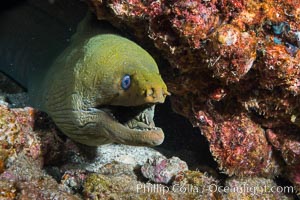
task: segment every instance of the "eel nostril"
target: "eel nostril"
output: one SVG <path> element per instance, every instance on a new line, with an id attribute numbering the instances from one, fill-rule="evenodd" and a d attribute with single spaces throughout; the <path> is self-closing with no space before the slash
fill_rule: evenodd
<path id="1" fill-rule="evenodd" d="M 145 95 L 148 100 L 148 101 L 155 102 L 159 102 L 163 103 L 166 97 L 167 96 L 171 94 L 166 90 L 164 88 L 156 87 L 150 87 L 152 88 L 147 88 L 145 91 Z"/>
<path id="2" fill-rule="evenodd" d="M 154 92 L 154 88 L 149 88 L 148 90 L 147 88 L 146 95 L 147 96 L 153 96 Z"/>

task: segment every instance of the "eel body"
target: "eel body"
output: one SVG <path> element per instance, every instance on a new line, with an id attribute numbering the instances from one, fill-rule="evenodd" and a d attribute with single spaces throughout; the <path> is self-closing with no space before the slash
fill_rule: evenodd
<path id="1" fill-rule="evenodd" d="M 88 145 L 93 146 L 114 142 L 132 145 L 154 146 L 163 143 L 164 134 L 161 128 L 156 127 L 153 120 L 155 103 L 163 103 L 169 93 L 165 84 L 162 79 L 154 59 L 143 49 L 135 43 L 113 32 L 104 22 L 97 22 L 89 15 L 80 24 L 70 43 L 66 48 L 52 63 L 44 64 L 42 56 L 38 58 L 44 66 L 35 65 L 17 66 L 23 64 L 18 62 L 12 67 L 1 64 L 0 69 L 27 88 L 32 106 L 46 112 L 53 120 L 61 131 L 75 141 Z M 37 70 L 32 70 L 33 66 Z M 11 55 L 10 59 L 15 58 Z"/>

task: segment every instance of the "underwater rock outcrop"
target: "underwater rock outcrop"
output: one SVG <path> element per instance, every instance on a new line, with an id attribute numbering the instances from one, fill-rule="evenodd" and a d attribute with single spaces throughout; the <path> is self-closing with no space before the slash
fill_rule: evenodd
<path id="1" fill-rule="evenodd" d="M 218 192 L 208 190 L 206 187 L 210 184 L 219 184 L 216 179 L 200 172 L 190 171 L 184 172 L 187 168 L 187 164 L 183 161 L 177 158 L 167 159 L 158 152 L 150 148 L 144 147 L 136 147 L 114 144 L 101 146 L 97 151 L 99 157 L 94 158 L 90 155 L 93 151 L 84 145 L 84 150 L 80 148 L 81 146 L 68 139 L 62 137 L 56 129 L 53 122 L 43 114 L 32 108 L 9 108 L 6 104 L 0 105 L 0 199 L 110 199 L 143 199 L 147 198 L 156 199 L 164 199 L 168 197 L 175 199 L 186 198 L 200 199 L 212 196 L 221 198 L 222 194 Z M 174 181 L 173 185 L 166 185 L 154 183 L 149 183 L 142 175 L 141 165 L 149 165 L 146 160 L 156 160 L 150 157 L 159 157 L 161 161 L 165 161 L 170 164 L 165 167 L 162 162 L 156 167 L 162 167 L 163 172 L 167 174 L 166 168 L 175 173 L 169 175 L 172 179 L 170 183 Z M 147 173 L 151 178 L 157 176 L 157 170 L 151 170 L 149 166 Z M 190 191 L 193 187 L 198 190 L 202 190 L 206 192 Z M 190 185 L 189 188 L 185 185 L 187 180 Z M 85 154 L 89 154 L 88 158 Z M 175 179 L 172 175 L 176 175 Z"/>
<path id="2" fill-rule="evenodd" d="M 66 138 L 56 130 L 53 122 L 43 114 L 32 108 L 9 108 L 6 104 L 0 105 L 0 199 L 65 199 L 69 200 L 78 199 L 161 199 L 238 199 L 242 196 L 248 197 L 254 194 L 245 192 L 240 193 L 226 192 L 218 179 L 208 174 L 197 171 L 187 170 L 187 164 L 183 161 L 176 157 L 168 159 L 153 149 L 145 147 L 135 147 L 114 144 L 101 146 L 97 151 L 98 155 L 93 158 L 92 149 L 86 146 L 81 150 L 81 146 Z M 226 185 L 241 188 L 246 185 L 252 187 L 259 183 L 268 188 L 277 186 L 271 179 L 250 179 L 231 178 Z M 272 193 L 258 191 L 257 196 L 278 199 L 291 199 L 283 193 Z M 152 177 L 152 183 L 142 175 L 147 173 L 147 177 Z M 161 179 L 165 183 L 159 185 Z"/>
<path id="3" fill-rule="evenodd" d="M 200 172 L 191 171 L 187 171 L 181 174 L 177 181 L 174 181 L 174 184 L 168 186 L 163 184 L 151 183 L 144 183 L 136 180 L 135 177 L 129 174 L 120 174 L 116 175 L 112 174 L 109 174 L 105 176 L 101 174 L 91 174 L 88 176 L 84 185 L 84 198 L 87 199 L 136 199 L 140 200 L 147 199 L 159 200 L 164 199 L 223 199 L 222 193 L 217 191 L 207 189 L 208 185 L 214 184 L 217 186 L 218 182 L 214 178 Z"/>
<path id="4" fill-rule="evenodd" d="M 86 0 L 99 18 L 108 20 L 114 25 L 135 36 L 138 41 L 151 49 L 153 44 L 162 56 L 169 62 L 171 66 L 161 66 L 162 73 L 172 94 L 171 98 L 174 110 L 190 119 L 194 126 L 198 126 L 210 143 L 210 149 L 219 165 L 220 169 L 230 175 L 249 175 L 272 176 L 277 175 L 281 170 L 286 171 L 285 167 L 279 167 L 280 160 L 286 163 L 284 143 L 279 143 L 280 147 L 275 146 L 265 135 L 267 129 L 276 131 L 280 127 L 279 135 L 292 134 L 291 141 L 299 134 L 300 96 L 300 56 L 300 4 L 295 1 L 272 0 L 260 1 L 256 0 L 246 1 L 233 0 L 223 1 L 186 0 L 182 1 L 151 1 L 130 0 L 126 1 L 110 0 L 104 1 Z M 280 151 L 281 155 L 275 158 L 274 151 Z M 294 184 L 299 185 L 295 178 L 289 178 Z M 291 132 L 287 131 L 291 127 L 296 131 Z"/>
<path id="5" fill-rule="evenodd" d="M 204 112 L 199 112 L 199 118 L 206 119 L 201 126 L 203 134 L 208 140 L 210 144 L 210 149 L 217 162 L 219 163 L 219 167 L 228 175 L 239 175 L 237 176 L 254 175 L 263 176 L 267 177 L 279 174 L 280 168 L 277 162 L 272 149 L 265 137 L 265 132 L 259 125 L 254 122 L 243 112 L 241 115 L 225 116 L 219 118 L 218 122 L 213 123 L 211 116 L 205 115 Z M 214 116 L 218 116 L 216 112 Z"/>
<path id="6" fill-rule="evenodd" d="M 279 151 L 284 160 L 284 161 L 286 165 L 284 173 L 295 185 L 298 191 L 300 191 L 300 137 L 299 133 L 295 133 L 295 130 L 291 129 L 282 129 L 270 130 L 270 129 L 266 131 L 267 136 L 270 142 L 274 147 L 277 151 Z"/>
<path id="7" fill-rule="evenodd" d="M 262 199 L 292 199 L 292 197 L 285 196 L 282 192 L 278 192 L 280 191 L 273 188 L 278 188 L 276 184 L 273 180 L 259 177 L 241 177 L 239 178 L 230 178 L 226 180 L 225 187 L 234 188 L 240 188 L 237 190 L 232 190 L 227 193 L 227 199 L 251 199 L 255 198 Z M 253 188 L 249 190 L 245 188 Z M 247 187 L 242 187 L 245 186 Z"/>
<path id="8" fill-rule="evenodd" d="M 141 168 L 141 173 L 142 171 L 143 176 L 147 178 L 155 183 L 160 183 L 167 184 L 171 182 L 178 173 L 183 172 L 188 170 L 188 167 L 186 163 L 178 158 L 179 157 L 173 157 L 169 159 L 167 159 L 163 157 L 152 157 L 154 158 L 148 160 Z"/>
<path id="9" fill-rule="evenodd" d="M 28 107 L 23 109 L 11 109 L 4 105 L 0 105 L 0 186 L 0 199 L 47 199 L 55 197 L 65 199 L 79 199 L 78 197 L 70 194 L 60 189 L 58 183 L 50 176 L 43 173 L 42 168 L 46 159 L 45 160 L 46 154 L 50 149 L 44 145 L 45 138 L 41 139 L 43 135 L 47 136 L 48 134 L 33 130 L 36 113 L 36 110 Z M 55 149 L 56 144 L 52 140 L 51 144 L 51 148 Z M 48 155 L 53 155 L 55 151 L 53 151 Z M 50 135 L 54 138 L 54 133 Z"/>

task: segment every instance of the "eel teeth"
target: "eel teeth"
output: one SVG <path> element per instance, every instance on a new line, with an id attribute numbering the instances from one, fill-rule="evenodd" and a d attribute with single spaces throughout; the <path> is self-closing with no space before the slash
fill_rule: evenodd
<path id="1" fill-rule="evenodd" d="M 145 115 L 145 121 L 147 125 L 150 125 L 148 117 Z"/>
<path id="2" fill-rule="evenodd" d="M 142 113 L 138 115 L 136 119 L 139 121 L 143 121 L 143 119 L 142 114 L 144 113 Z"/>
<path id="3" fill-rule="evenodd" d="M 135 116 L 135 119 L 148 125 L 150 125 L 150 122 L 148 116 L 144 113 L 139 114 L 136 118 Z"/>
<path id="4" fill-rule="evenodd" d="M 122 123 L 125 127 L 139 131 L 146 131 L 157 130 L 160 128 L 155 127 L 154 120 L 153 122 L 154 112 L 155 107 L 153 104 L 153 106 L 145 108 L 143 111 L 138 114 L 133 118 L 130 119 L 126 122 L 120 122 L 118 123 Z M 117 121 L 118 121 L 118 115 L 119 114 L 118 112 L 116 116 L 114 115 L 114 111 L 116 111 L 114 107 L 111 108 L 101 107 L 101 111 L 103 111 L 107 113 L 111 118 Z M 90 108 L 89 111 L 95 112 L 100 110 L 97 108 Z"/>
<path id="5" fill-rule="evenodd" d="M 133 128 L 133 124 L 132 121 L 129 121 L 128 124 L 129 128 Z"/>
<path id="6" fill-rule="evenodd" d="M 92 108 L 88 108 L 88 111 L 94 112 L 98 112 L 99 110 L 95 108 L 91 107 Z"/>
<path id="7" fill-rule="evenodd" d="M 144 114 L 146 113 L 142 113 L 141 117 L 142 115 L 142 122 L 146 123 L 147 124 L 146 122 L 147 118 L 148 117 Z"/>

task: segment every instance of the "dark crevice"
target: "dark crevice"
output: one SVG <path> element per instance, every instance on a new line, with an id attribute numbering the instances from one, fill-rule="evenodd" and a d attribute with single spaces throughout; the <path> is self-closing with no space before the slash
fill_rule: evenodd
<path id="1" fill-rule="evenodd" d="M 210 168 L 217 171 L 217 164 L 214 160 L 211 154 L 209 149 L 209 145 L 205 137 L 201 133 L 200 129 L 197 127 L 193 127 L 191 123 L 185 118 L 177 114 L 172 110 L 170 100 L 169 102 L 168 98 L 164 104 L 159 104 L 156 106 L 154 119 L 156 126 L 162 128 L 165 134 L 165 139 L 161 146 L 156 147 L 156 149 L 168 157 L 176 156 L 180 158 L 188 163 L 190 169 L 206 169 Z"/>

